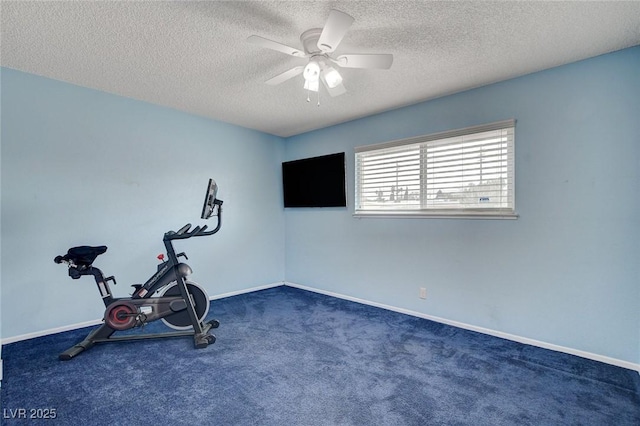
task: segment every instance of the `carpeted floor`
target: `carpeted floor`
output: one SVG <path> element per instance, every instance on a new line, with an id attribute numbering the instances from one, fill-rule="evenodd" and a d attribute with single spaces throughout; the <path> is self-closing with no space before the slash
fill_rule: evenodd
<path id="1" fill-rule="evenodd" d="M 58 361 L 57 354 L 86 336 L 86 329 L 10 344 L 3 347 L 4 375 L 2 390 L 3 424 L 108 425 L 534 425 L 640 425 L 640 377 L 637 372 L 451 327 L 446 325 L 288 287 L 281 287 L 213 301 L 210 316 L 221 321 L 215 345 L 195 351 L 191 337 L 98 345 L 68 362 Z M 53 420 L 15 419 L 23 408 L 27 416 L 56 412 Z M 157 331 L 164 326 L 155 322 L 145 331 Z"/>

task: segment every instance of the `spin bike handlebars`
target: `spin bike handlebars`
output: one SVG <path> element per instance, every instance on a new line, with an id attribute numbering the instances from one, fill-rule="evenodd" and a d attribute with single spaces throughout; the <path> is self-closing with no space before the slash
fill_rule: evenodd
<path id="1" fill-rule="evenodd" d="M 168 231 L 164 236 L 164 241 L 168 241 L 180 239 L 187 239 L 192 237 L 203 236 L 209 236 L 214 234 L 218 232 L 222 225 L 222 200 L 215 200 L 215 203 L 218 207 L 216 216 L 218 221 L 217 225 L 213 230 L 207 231 L 208 227 L 207 225 L 201 226 L 203 227 L 197 226 L 191 230 L 191 225 L 189 222 L 176 232 L 177 231 Z"/>

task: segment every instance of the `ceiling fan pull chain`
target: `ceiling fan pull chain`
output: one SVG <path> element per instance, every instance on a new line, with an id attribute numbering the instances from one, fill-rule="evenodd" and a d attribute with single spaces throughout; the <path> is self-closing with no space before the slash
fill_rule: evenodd
<path id="1" fill-rule="evenodd" d="M 317 105 L 319 108 L 320 104 L 319 97 L 320 90 L 318 90 L 317 95 Z"/>
<path id="2" fill-rule="evenodd" d="M 307 102 L 310 102 L 310 92 L 308 89 L 307 94 Z"/>

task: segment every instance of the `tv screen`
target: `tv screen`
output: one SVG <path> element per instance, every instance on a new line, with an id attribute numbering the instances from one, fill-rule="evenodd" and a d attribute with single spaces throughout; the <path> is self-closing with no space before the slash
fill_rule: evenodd
<path id="1" fill-rule="evenodd" d="M 285 162 L 282 163 L 284 207 L 346 207 L 346 179 L 345 152 Z"/>

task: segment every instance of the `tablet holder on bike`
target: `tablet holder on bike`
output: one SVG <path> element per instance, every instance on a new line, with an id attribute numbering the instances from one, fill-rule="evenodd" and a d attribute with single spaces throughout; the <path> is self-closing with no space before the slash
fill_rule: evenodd
<path id="1" fill-rule="evenodd" d="M 217 199 L 217 184 L 210 178 L 202 211 L 201 218 L 208 219 L 213 216 L 217 216 L 217 226 L 210 231 L 206 225 L 191 229 L 191 224 L 187 224 L 177 231 L 169 231 L 164 234 L 163 240 L 167 254 L 167 261 L 163 258 L 156 271 L 146 283 L 134 285 L 134 291 L 131 297 L 114 299 L 107 281 L 117 282 L 113 276 L 105 278 L 101 270 L 92 265 L 97 257 L 107 251 L 107 246 L 81 246 L 70 248 L 65 256 L 55 256 L 54 262 L 68 264 L 70 278 L 77 279 L 85 275 L 93 275 L 105 306 L 104 324 L 95 329 L 82 341 L 60 354 L 59 359 L 68 360 L 98 343 L 193 335 L 195 348 L 203 348 L 215 342 L 215 336 L 209 333 L 210 329 L 219 327 L 219 322 L 215 320 L 204 323 L 209 307 L 209 298 L 205 290 L 197 284 L 185 279 L 193 271 L 187 264 L 179 262 L 178 257 L 187 257 L 185 253 L 175 253 L 172 241 L 201 236 L 209 236 L 218 232 L 222 224 L 222 200 Z M 142 326 L 160 318 L 166 325 L 179 331 L 171 332 L 116 336 L 112 336 L 114 332 Z"/>

